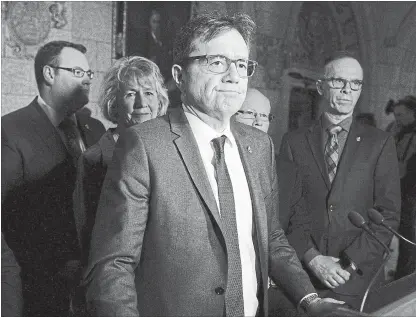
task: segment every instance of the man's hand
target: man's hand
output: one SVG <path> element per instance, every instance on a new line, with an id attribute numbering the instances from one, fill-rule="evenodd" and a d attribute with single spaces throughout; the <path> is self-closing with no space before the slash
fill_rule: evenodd
<path id="1" fill-rule="evenodd" d="M 314 317 L 341 317 L 355 316 L 353 317 L 362 316 L 370 316 L 366 314 L 358 312 L 358 311 L 351 309 L 344 305 L 343 306 L 344 302 L 340 301 L 330 298 L 323 298 L 325 299 L 318 298 L 309 304 L 306 311 L 309 316 Z"/>
<path id="2" fill-rule="evenodd" d="M 334 257 L 328 256 L 318 255 L 307 264 L 312 271 L 324 285 L 332 289 L 337 287 L 345 283 L 349 280 L 350 276 L 349 272 L 343 269 L 339 263 L 339 259 Z"/>

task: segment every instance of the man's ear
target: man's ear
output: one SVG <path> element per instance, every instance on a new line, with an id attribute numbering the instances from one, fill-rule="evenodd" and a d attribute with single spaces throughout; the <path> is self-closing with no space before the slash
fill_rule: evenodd
<path id="1" fill-rule="evenodd" d="M 46 64 L 43 68 L 43 76 L 45 81 L 47 85 L 51 86 L 53 84 L 55 77 L 55 73 L 53 68 L 47 65 Z"/>
<path id="2" fill-rule="evenodd" d="M 320 95 L 323 95 L 323 86 L 322 88 L 323 83 L 322 80 L 317 80 L 316 85 L 317 90 Z"/>
<path id="3" fill-rule="evenodd" d="M 183 85 L 183 74 L 184 70 L 183 70 L 182 66 L 178 65 L 179 64 L 174 64 L 172 67 L 172 74 L 173 80 L 174 80 L 177 87 L 181 90 L 182 90 L 181 88 Z"/>

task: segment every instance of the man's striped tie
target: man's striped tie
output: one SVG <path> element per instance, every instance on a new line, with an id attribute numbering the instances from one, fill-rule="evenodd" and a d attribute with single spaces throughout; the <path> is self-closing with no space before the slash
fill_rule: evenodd
<path id="1" fill-rule="evenodd" d="M 337 167 L 339 158 L 339 154 L 338 135 L 342 128 L 342 127 L 337 125 L 333 125 L 327 129 L 328 133 L 328 140 L 325 147 L 325 158 L 327 169 L 328 174 L 331 184 L 335 176 L 337 171 Z"/>

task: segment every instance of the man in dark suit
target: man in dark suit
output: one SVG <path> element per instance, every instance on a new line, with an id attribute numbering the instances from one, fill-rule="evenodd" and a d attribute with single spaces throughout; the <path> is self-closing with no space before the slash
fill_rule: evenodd
<path id="1" fill-rule="evenodd" d="M 105 129 L 99 121 L 75 112 L 88 103 L 91 80 L 93 75 L 85 55 L 86 48 L 82 45 L 61 41 L 53 41 L 40 48 L 35 58 L 35 72 L 39 94 L 28 106 L 2 117 L 2 228 L 7 242 L 14 252 L 22 270 L 22 278 L 25 316 L 63 316 L 68 312 L 71 283 L 76 283 L 76 274 L 79 269 L 79 252 L 72 208 L 72 197 L 75 181 L 75 162 L 82 151 L 99 140 Z"/>
<path id="2" fill-rule="evenodd" d="M 269 274 L 290 294 L 294 301 L 310 312 L 316 313 L 334 304 L 328 299 L 319 299 L 315 291 L 276 219 L 277 197 L 277 182 L 272 141 L 268 135 L 251 127 L 229 120 L 238 111 L 245 98 L 248 78 L 254 73 L 256 62 L 248 60 L 250 41 L 255 24 L 247 15 L 240 14 L 233 17 L 219 17 L 200 14 L 183 27 L 175 41 L 175 63 L 172 68 L 173 77 L 182 94 L 183 105 L 166 115 L 130 128 L 120 137 L 105 179 L 93 231 L 86 280 L 88 310 L 95 316 L 252 316 L 267 314 L 267 278 Z"/>
<path id="3" fill-rule="evenodd" d="M 323 294 L 343 300 L 352 306 L 358 307 L 362 294 L 381 263 L 384 250 L 377 242 L 364 231 L 353 226 L 348 219 L 349 212 L 356 211 L 368 220 L 367 212 L 370 207 L 379 209 L 390 226 L 397 229 L 400 212 L 400 190 L 397 159 L 393 137 L 373 127 L 359 123 L 352 116 L 362 88 L 363 70 L 358 61 L 343 51 L 329 59 L 325 66 L 323 78 L 317 82 L 318 92 L 324 97 L 326 105 L 325 112 L 316 123 L 309 128 L 287 133 L 282 140 L 280 155 L 296 163 L 301 171 L 304 179 L 305 197 L 312 221 L 308 223 L 302 223 L 302 218 L 295 224 L 298 230 L 310 230 L 309 238 L 305 240 L 302 246 L 297 246 L 303 254 L 300 258 L 316 281 L 315 285 Z M 387 246 L 392 238 L 391 233 L 380 226 L 370 226 Z"/>

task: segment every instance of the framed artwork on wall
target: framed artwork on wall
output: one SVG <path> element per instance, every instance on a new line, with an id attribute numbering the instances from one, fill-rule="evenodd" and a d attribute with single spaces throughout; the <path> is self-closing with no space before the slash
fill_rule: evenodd
<path id="1" fill-rule="evenodd" d="M 176 34 L 183 25 L 190 19 L 192 12 L 192 2 L 160 1 L 138 2 L 134 1 L 130 2 L 114 2 L 113 19 L 113 58 L 117 59 L 123 56 L 139 55 L 148 58 L 156 63 L 159 67 L 163 75 L 167 79 L 170 77 L 171 67 L 173 60 L 173 42 Z"/>
<path id="2" fill-rule="evenodd" d="M 181 100 L 180 93 L 172 79 L 171 70 L 173 62 L 173 44 L 175 36 L 182 26 L 187 23 L 191 16 L 197 12 L 198 2 L 160 1 L 139 2 L 133 1 L 113 2 L 113 59 L 118 59 L 124 56 L 132 56 L 136 55 L 145 57 L 153 61 L 158 65 L 165 80 L 165 84 L 168 90 L 169 98 L 171 107 L 181 106 Z"/>

